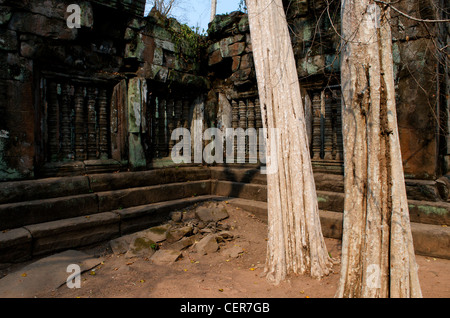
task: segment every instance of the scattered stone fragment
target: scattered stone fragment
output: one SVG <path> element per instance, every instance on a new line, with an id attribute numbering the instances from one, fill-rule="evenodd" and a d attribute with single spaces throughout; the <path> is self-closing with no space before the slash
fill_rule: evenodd
<path id="1" fill-rule="evenodd" d="M 217 251 L 219 247 L 219 246 L 216 239 L 216 235 L 214 234 L 209 234 L 200 240 L 195 246 L 196 251 L 200 254 L 205 255 L 209 253 L 213 253 Z"/>
<path id="2" fill-rule="evenodd" d="M 167 242 L 171 243 L 175 242 L 179 240 L 185 236 L 191 234 L 193 230 L 193 227 L 189 226 L 185 226 L 180 228 L 175 228 L 168 231 L 167 236 Z"/>
<path id="3" fill-rule="evenodd" d="M 200 240 L 200 235 L 195 235 L 188 237 L 184 237 L 180 240 L 168 246 L 168 249 L 174 250 L 181 251 L 193 245 Z"/>
<path id="4" fill-rule="evenodd" d="M 110 246 L 114 254 L 123 254 L 127 252 L 132 242 L 137 236 L 136 232 L 135 234 L 126 235 L 110 241 Z"/>
<path id="5" fill-rule="evenodd" d="M 164 250 L 160 250 L 156 251 L 150 259 L 154 264 L 159 265 L 168 265 L 172 264 L 178 260 L 181 256 L 181 251 L 165 249 Z"/>
<path id="6" fill-rule="evenodd" d="M 183 211 L 182 214 L 182 221 L 186 223 L 192 220 L 195 220 L 196 218 L 195 210 L 193 209 L 189 209 L 191 210 Z"/>
<path id="7" fill-rule="evenodd" d="M 164 225 L 153 227 L 147 230 L 142 231 L 137 233 L 141 236 L 145 237 L 150 240 L 151 240 L 156 243 L 158 243 L 166 240 L 168 232 L 170 228 L 170 224 L 164 224 Z"/>
<path id="8" fill-rule="evenodd" d="M 219 207 L 203 207 L 203 206 L 196 209 L 196 215 L 200 221 L 207 222 L 217 222 L 221 220 L 225 219 L 229 217 L 229 215 L 226 209 L 222 207 L 218 206 Z"/>
<path id="9" fill-rule="evenodd" d="M 170 216 L 172 221 L 175 222 L 181 222 L 183 214 L 181 213 L 183 212 L 177 211 L 176 212 L 172 212 Z"/>
<path id="10" fill-rule="evenodd" d="M 92 269 L 102 263 L 103 259 L 94 257 L 81 251 L 70 250 L 49 256 L 33 262 L 26 266 L 15 271 L 0 279 L 0 298 L 31 298 L 36 297 L 40 293 L 53 291 L 67 282 L 67 278 L 73 273 L 67 271 L 70 265 L 78 265 L 82 273 Z"/>
<path id="11" fill-rule="evenodd" d="M 234 236 L 231 232 L 227 231 L 222 231 L 217 234 L 225 240 L 232 240 Z"/>
<path id="12" fill-rule="evenodd" d="M 153 241 L 145 237 L 136 236 L 132 241 L 129 246 L 128 250 L 125 255 L 126 258 L 138 257 L 142 256 L 149 257 L 153 255 L 155 253 L 156 249 L 156 243 Z"/>
<path id="13" fill-rule="evenodd" d="M 242 247 L 236 245 L 234 246 L 229 248 L 224 251 L 224 252 L 227 257 L 234 258 L 238 258 L 244 251 L 242 248 Z"/>

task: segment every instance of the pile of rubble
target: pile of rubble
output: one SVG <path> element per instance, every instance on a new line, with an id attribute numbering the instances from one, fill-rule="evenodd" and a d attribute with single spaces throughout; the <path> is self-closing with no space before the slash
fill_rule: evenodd
<path id="1" fill-rule="evenodd" d="M 171 213 L 171 220 L 163 225 L 157 226 L 132 234 L 120 237 L 111 241 L 110 245 L 114 254 L 124 254 L 126 258 L 141 257 L 147 258 L 155 264 L 170 264 L 182 257 L 183 250 L 203 255 L 214 253 L 228 242 L 233 240 L 237 237 L 231 231 L 234 229 L 228 224 L 222 221 L 229 218 L 225 202 L 206 202 L 181 211 L 176 211 Z M 243 253 L 243 249 L 237 245 L 227 249 L 227 256 L 231 258 L 236 258 Z"/>

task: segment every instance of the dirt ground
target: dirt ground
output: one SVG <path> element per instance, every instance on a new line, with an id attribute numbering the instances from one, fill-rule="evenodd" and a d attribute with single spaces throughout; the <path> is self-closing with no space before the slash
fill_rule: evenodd
<path id="1" fill-rule="evenodd" d="M 306 276 L 295 276 L 277 286 L 268 283 L 264 275 L 264 269 L 266 246 L 267 225 L 257 219 L 251 214 L 243 210 L 229 207 L 230 217 L 222 222 L 230 225 L 231 231 L 235 236 L 234 240 L 222 243 L 219 252 L 202 256 L 189 249 L 185 250 L 181 259 L 169 266 L 154 265 L 147 257 L 126 259 L 124 255 L 117 255 L 112 252 L 107 243 L 87 249 L 85 251 L 104 258 L 104 262 L 93 270 L 82 274 L 81 289 L 70 289 L 64 284 L 55 291 L 41 293 L 38 297 L 49 298 L 329 298 L 334 297 L 339 276 L 339 265 L 334 265 L 334 273 L 318 281 Z M 438 259 L 430 257 L 417 256 L 422 293 L 425 298 L 450 298 L 450 260 Z M 327 246 L 332 258 L 340 259 L 340 240 L 326 239 Z M 241 246 L 245 252 L 237 258 L 229 258 L 224 251 L 235 245 Z"/>

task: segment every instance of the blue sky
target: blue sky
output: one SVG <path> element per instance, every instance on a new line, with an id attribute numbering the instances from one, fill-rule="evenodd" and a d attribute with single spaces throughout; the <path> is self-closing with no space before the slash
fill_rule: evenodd
<path id="1" fill-rule="evenodd" d="M 211 0 L 180 0 L 180 6 L 174 9 L 172 15 L 180 21 L 181 23 L 186 24 L 191 27 L 195 27 L 199 26 L 199 30 L 201 33 L 204 28 L 205 32 L 207 30 L 210 17 L 210 12 Z M 221 14 L 228 13 L 238 10 L 239 6 L 240 0 L 217 0 L 217 14 Z M 147 10 L 151 10 L 151 7 L 147 5 Z"/>

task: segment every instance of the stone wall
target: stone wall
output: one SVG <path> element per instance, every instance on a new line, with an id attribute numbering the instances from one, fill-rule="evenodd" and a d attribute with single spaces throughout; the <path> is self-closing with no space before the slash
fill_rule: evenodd
<path id="1" fill-rule="evenodd" d="M 218 15 L 210 25 L 207 37 L 200 36 L 174 19 L 166 19 L 153 10 L 148 17 L 143 17 L 144 1 L 81 1 L 81 29 L 69 29 L 66 24 L 68 0 L 0 0 L 0 146 L 0 180 L 7 180 L 100 171 L 114 171 L 130 169 L 148 169 L 154 167 L 155 160 L 167 157 L 171 146 L 170 135 L 174 128 L 192 128 L 193 119 L 204 119 L 204 127 L 262 128 L 248 19 L 245 13 L 234 12 L 229 15 Z M 448 29 L 411 20 L 392 11 L 393 51 L 399 125 L 405 174 L 409 179 L 435 179 L 447 173 L 448 135 L 448 57 L 437 48 L 448 42 Z M 285 1 L 303 97 L 312 159 L 315 170 L 339 174 L 343 173 L 340 104 L 340 9 L 338 1 L 328 3 L 323 0 Z M 434 10 L 437 0 L 403 1 L 396 3 L 397 8 L 410 15 L 425 19 L 444 18 L 445 13 Z"/>
<path id="2" fill-rule="evenodd" d="M 138 153 L 146 152 L 152 146 L 149 135 L 152 131 L 143 125 L 152 123 L 151 95 L 183 95 L 186 91 L 191 99 L 200 95 L 207 89 L 209 82 L 202 76 L 201 55 L 201 38 L 172 19 L 164 19 L 155 12 L 144 18 L 143 13 L 145 1 L 81 1 L 81 28 L 69 28 L 66 21 L 70 13 L 65 12 L 71 1 L 41 0 L 12 1 L 2 0 L 0 19 L 0 163 L 0 180 L 10 180 L 61 175 L 80 174 L 90 171 L 105 172 L 131 168 L 137 163 L 140 168 L 147 167 L 152 158 L 148 156 L 135 157 Z M 136 102 L 136 83 L 143 83 L 138 89 L 142 96 L 139 103 L 149 101 L 148 105 L 139 105 L 139 112 L 143 118 L 136 118 L 136 109 L 128 106 Z M 138 126 L 134 125 L 129 120 L 140 121 Z"/>
<path id="3" fill-rule="evenodd" d="M 448 43 L 448 28 L 435 24 L 418 22 L 391 10 L 391 23 L 393 39 L 393 54 L 397 101 L 398 121 L 405 176 L 412 179 L 429 179 L 434 180 L 447 173 L 448 169 L 444 158 L 448 152 L 447 140 L 448 134 L 448 55 L 438 49 Z M 342 173 L 342 144 L 340 127 L 340 27 L 340 3 L 321 0 L 285 1 L 294 52 L 297 62 L 297 69 L 304 99 L 305 113 L 307 117 L 313 162 L 315 168 L 324 172 Z M 246 64 L 251 58 L 251 40 L 246 16 L 239 13 L 233 13 L 228 16 L 218 16 L 209 27 L 210 39 L 212 43 L 207 50 L 213 86 L 209 96 L 211 114 L 216 114 L 218 127 L 223 122 L 228 123 L 232 121 L 232 113 L 224 117 L 222 109 L 233 109 L 227 103 L 255 95 L 256 83 L 252 64 Z M 417 1 L 403 0 L 395 3 L 395 7 L 408 15 L 422 19 L 442 19 L 446 12 L 435 8 L 445 7 L 442 1 L 427 0 Z M 238 63 L 244 61 L 244 67 Z"/>
<path id="4" fill-rule="evenodd" d="M 209 44 L 206 50 L 208 62 L 208 75 L 211 81 L 212 88 L 208 95 L 205 117 L 209 118 L 208 124 L 215 127 L 228 128 L 232 128 L 232 102 L 240 103 L 239 101 L 247 103 L 247 99 L 255 99 L 258 95 L 255 70 L 254 68 L 251 41 L 247 15 L 240 12 L 234 12 L 229 15 L 218 15 L 209 26 L 208 35 Z"/>
<path id="5" fill-rule="evenodd" d="M 394 72 L 397 95 L 397 113 L 405 176 L 414 179 L 435 179 L 449 171 L 443 159 L 448 150 L 445 142 L 441 141 L 448 135 L 446 118 L 448 110 L 448 91 L 444 94 L 445 86 L 440 79 L 448 72 L 443 69 L 439 72 L 438 65 L 448 63 L 448 58 L 443 57 L 438 48 L 439 37 L 448 37 L 448 30 L 438 34 L 438 24 L 420 22 L 408 18 L 391 9 L 391 24 L 393 39 Z M 339 53 L 340 43 L 340 7 L 337 2 L 332 2 L 327 8 L 327 1 L 299 0 L 301 1 L 289 1 L 288 18 L 292 32 L 294 52 L 297 58 L 298 72 L 302 87 L 310 94 L 316 90 L 324 90 L 330 86 L 339 85 L 340 67 Z M 442 1 L 427 0 L 415 1 L 402 0 L 395 3 L 396 8 L 410 16 L 420 19 L 430 20 L 442 18 L 443 11 L 436 9 L 444 6 Z"/>

